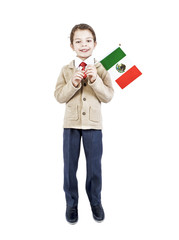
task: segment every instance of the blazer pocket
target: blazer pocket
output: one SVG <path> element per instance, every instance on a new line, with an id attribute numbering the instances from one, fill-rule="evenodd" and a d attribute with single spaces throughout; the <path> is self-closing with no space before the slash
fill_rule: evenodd
<path id="1" fill-rule="evenodd" d="M 79 116 L 78 111 L 78 106 L 73 106 L 67 105 L 66 108 L 66 112 L 65 117 L 70 120 L 78 120 Z"/>
<path id="2" fill-rule="evenodd" d="M 100 110 L 101 109 L 97 108 L 90 107 L 89 110 L 89 117 L 90 121 L 97 122 L 101 121 L 100 120 Z"/>

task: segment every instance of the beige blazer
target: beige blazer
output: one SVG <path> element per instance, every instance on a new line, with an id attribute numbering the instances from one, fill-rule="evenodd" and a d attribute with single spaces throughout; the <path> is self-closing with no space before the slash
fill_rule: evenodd
<path id="1" fill-rule="evenodd" d="M 78 87 L 74 87 L 71 80 L 73 75 L 77 69 L 76 68 L 73 60 L 70 64 L 63 67 L 58 78 L 54 94 L 56 99 L 60 103 L 66 103 L 66 105 L 63 128 L 67 128 L 88 129 L 102 129 L 101 103 L 101 102 L 108 103 L 112 99 L 114 91 L 112 85 L 109 73 L 104 68 L 100 62 L 95 64 L 97 71 L 97 79 L 92 84 L 87 78 L 82 80 L 82 81 Z"/>

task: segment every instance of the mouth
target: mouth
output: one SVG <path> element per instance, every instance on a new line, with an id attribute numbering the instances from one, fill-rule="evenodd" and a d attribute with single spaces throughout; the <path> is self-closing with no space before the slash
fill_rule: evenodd
<path id="1" fill-rule="evenodd" d="M 84 52 L 85 53 L 89 51 L 89 49 L 81 49 L 80 52 Z"/>

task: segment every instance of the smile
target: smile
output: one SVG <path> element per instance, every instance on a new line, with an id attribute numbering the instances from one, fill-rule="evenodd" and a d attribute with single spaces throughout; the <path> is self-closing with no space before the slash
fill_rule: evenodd
<path id="1" fill-rule="evenodd" d="M 83 52 L 88 52 L 90 50 L 88 49 L 83 49 L 79 51 Z"/>

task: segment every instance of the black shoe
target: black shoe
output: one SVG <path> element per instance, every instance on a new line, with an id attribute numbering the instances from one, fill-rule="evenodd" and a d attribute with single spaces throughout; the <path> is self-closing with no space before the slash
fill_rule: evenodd
<path id="1" fill-rule="evenodd" d="M 101 204 L 96 206 L 91 206 L 92 211 L 93 215 L 93 217 L 96 221 L 100 222 L 104 220 L 104 211 L 102 205 Z"/>
<path id="2" fill-rule="evenodd" d="M 66 219 L 69 223 L 74 224 L 78 221 L 78 211 L 77 207 L 71 207 L 67 206 L 66 211 Z"/>

